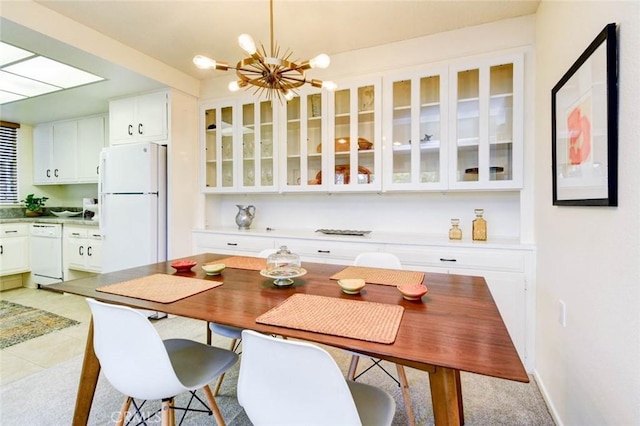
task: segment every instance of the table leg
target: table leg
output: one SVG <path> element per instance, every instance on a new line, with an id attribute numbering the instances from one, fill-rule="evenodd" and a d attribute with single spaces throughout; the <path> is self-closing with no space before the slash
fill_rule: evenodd
<path id="1" fill-rule="evenodd" d="M 464 424 L 464 420 L 460 371 L 448 368 L 436 367 L 435 372 L 429 374 L 430 385 L 435 424 L 440 425 L 460 426 Z"/>
<path id="2" fill-rule="evenodd" d="M 93 342 L 93 321 L 91 320 L 88 333 L 79 385 L 76 400 L 73 422 L 73 426 L 83 426 L 87 425 L 90 411 L 100 371 L 100 365 L 94 351 Z"/>

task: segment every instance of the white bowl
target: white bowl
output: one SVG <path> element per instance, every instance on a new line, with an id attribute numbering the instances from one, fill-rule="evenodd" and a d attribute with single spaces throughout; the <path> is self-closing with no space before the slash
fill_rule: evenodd
<path id="1" fill-rule="evenodd" d="M 364 279 L 354 278 L 350 278 L 346 279 L 342 279 L 337 281 L 339 286 L 341 287 L 343 292 L 347 294 L 357 294 L 364 288 L 366 283 Z"/>
<path id="2" fill-rule="evenodd" d="M 225 268 L 225 264 L 221 263 L 215 263 L 211 264 L 206 264 L 202 266 L 202 268 L 208 276 L 209 275 L 219 275 Z"/>

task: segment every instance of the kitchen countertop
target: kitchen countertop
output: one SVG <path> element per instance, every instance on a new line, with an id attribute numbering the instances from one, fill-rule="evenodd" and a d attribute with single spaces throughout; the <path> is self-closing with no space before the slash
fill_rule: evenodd
<path id="1" fill-rule="evenodd" d="M 201 228 L 193 229 L 194 232 L 224 234 L 232 236 L 253 236 L 279 238 L 295 238 L 330 241 L 381 243 L 399 243 L 411 245 L 445 245 L 451 248 L 460 247 L 460 248 L 481 247 L 496 249 L 528 250 L 533 249 L 534 245 L 521 243 L 517 238 L 494 237 L 485 242 L 471 241 L 468 237 L 460 241 L 453 241 L 448 239 L 448 235 L 439 235 L 416 233 L 385 231 L 374 231 L 363 236 L 339 235 L 329 235 L 318 232 L 313 229 L 275 229 L 267 228 L 243 230 L 239 230 L 235 227 L 218 227 L 214 228 Z"/>
<path id="2" fill-rule="evenodd" d="M 30 217 L 12 218 L 8 218 L 0 219 L 0 224 L 9 223 L 48 223 L 57 224 L 80 225 L 99 227 L 99 221 L 87 220 L 77 217 L 65 218 L 53 216 L 40 216 L 38 217 Z"/>

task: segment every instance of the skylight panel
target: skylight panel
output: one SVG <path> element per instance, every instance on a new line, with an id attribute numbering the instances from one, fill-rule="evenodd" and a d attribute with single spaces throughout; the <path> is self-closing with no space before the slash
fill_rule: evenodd
<path id="1" fill-rule="evenodd" d="M 34 56 L 34 53 L 27 51 L 6 43 L 0 41 L 0 67 L 17 61 L 23 59 Z"/>
<path id="2" fill-rule="evenodd" d="M 0 104 L 1 104 L 7 103 L 27 98 L 24 96 L 2 90 L 0 90 Z"/>
<path id="3" fill-rule="evenodd" d="M 20 76 L 9 73 L 4 71 L 0 71 L 0 90 L 28 97 L 36 96 L 56 91 L 62 88 L 55 86 Z"/>
<path id="4" fill-rule="evenodd" d="M 34 58 L 25 60 L 19 63 L 3 68 L 3 70 L 19 75 L 46 83 L 64 88 L 69 88 L 102 80 L 103 78 L 56 61 L 43 57 L 36 57 Z"/>

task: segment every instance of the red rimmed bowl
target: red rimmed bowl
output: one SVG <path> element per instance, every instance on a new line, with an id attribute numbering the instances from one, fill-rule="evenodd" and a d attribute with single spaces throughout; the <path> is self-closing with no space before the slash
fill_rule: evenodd
<path id="1" fill-rule="evenodd" d="M 176 272 L 187 272 L 191 270 L 191 269 L 198 263 L 192 260 L 180 260 L 172 263 L 171 266 L 172 267 L 178 271 Z"/>
<path id="2" fill-rule="evenodd" d="M 404 299 L 409 300 L 416 301 L 421 299 L 428 291 L 427 287 L 421 284 L 402 284 L 397 286 L 398 291 L 401 293 Z"/>

